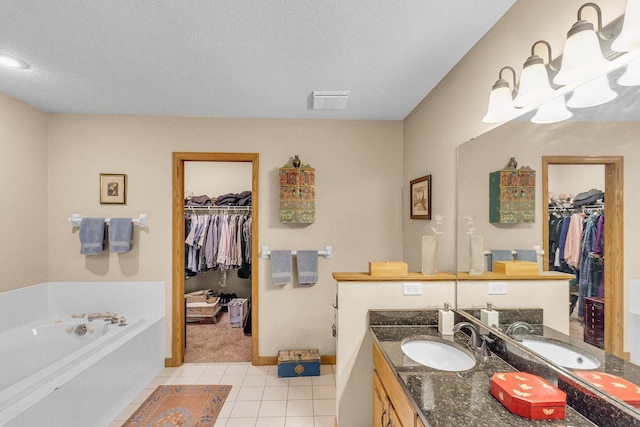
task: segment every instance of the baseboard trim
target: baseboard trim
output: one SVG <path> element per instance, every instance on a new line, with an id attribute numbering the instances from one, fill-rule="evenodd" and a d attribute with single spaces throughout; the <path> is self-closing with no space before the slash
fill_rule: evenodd
<path id="1" fill-rule="evenodd" d="M 258 357 L 258 364 L 255 366 L 260 366 L 277 365 L 277 357 Z M 325 356 L 321 356 L 321 364 L 330 365 L 336 365 L 336 355 L 327 355 Z M 174 358 L 166 358 L 164 363 L 165 367 L 176 367 L 181 365 L 176 364 Z"/>

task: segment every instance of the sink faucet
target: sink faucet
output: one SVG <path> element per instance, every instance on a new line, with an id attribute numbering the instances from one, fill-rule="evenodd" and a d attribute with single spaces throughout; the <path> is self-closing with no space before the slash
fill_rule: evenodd
<path id="1" fill-rule="evenodd" d="M 457 332 L 464 328 L 468 329 L 470 333 L 470 337 L 467 345 L 471 349 L 476 353 L 482 356 L 492 356 L 487 346 L 489 344 L 493 342 L 494 340 L 485 335 L 481 335 L 478 331 L 475 325 L 468 322 L 458 322 L 455 326 L 454 324 L 453 332 Z"/>
<path id="2" fill-rule="evenodd" d="M 524 321 L 517 321 L 509 325 L 506 332 L 507 335 L 518 341 L 520 341 L 520 340 L 512 336 L 516 333 L 517 330 L 521 329 L 525 329 L 528 333 L 532 333 L 534 332 L 534 328 L 528 323 Z"/>
<path id="3" fill-rule="evenodd" d="M 481 340 L 480 335 L 476 327 L 472 324 L 468 322 L 462 321 L 455 324 L 453 328 L 453 332 L 458 332 L 463 328 L 467 328 L 470 333 L 470 337 L 468 343 L 468 347 L 475 351 L 481 344 Z"/>
<path id="4" fill-rule="evenodd" d="M 106 312 L 104 313 L 92 313 L 88 315 L 88 321 L 90 322 L 96 319 L 100 319 L 101 318 L 114 324 L 118 323 L 118 318 L 116 313 Z"/>

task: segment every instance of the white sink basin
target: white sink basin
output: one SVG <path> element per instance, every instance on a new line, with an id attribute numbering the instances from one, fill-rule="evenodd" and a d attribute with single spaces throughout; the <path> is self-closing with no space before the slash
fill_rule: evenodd
<path id="1" fill-rule="evenodd" d="M 594 369 L 600 367 L 600 361 L 592 355 L 576 347 L 566 344 L 543 339 L 533 339 L 520 336 L 521 344 L 543 357 L 556 364 L 566 368 L 577 369 Z"/>
<path id="2" fill-rule="evenodd" d="M 401 344 L 401 348 L 404 354 L 416 362 L 425 366 L 444 371 L 462 371 L 470 369 L 475 366 L 476 360 L 472 353 L 455 343 L 428 337 L 415 337 L 404 340 Z"/>

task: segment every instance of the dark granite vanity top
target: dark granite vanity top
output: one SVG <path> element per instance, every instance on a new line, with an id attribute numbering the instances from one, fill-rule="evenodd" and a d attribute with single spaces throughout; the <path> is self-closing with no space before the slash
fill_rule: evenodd
<path id="1" fill-rule="evenodd" d="M 532 325 L 534 329 L 533 335 L 540 336 L 546 339 L 566 344 L 570 347 L 576 347 L 597 358 L 600 363 L 599 367 L 587 370 L 600 372 L 620 377 L 636 385 L 640 385 L 640 366 L 620 358 L 588 343 L 579 338 L 575 338 L 548 327 L 542 325 L 542 310 L 536 309 L 501 309 L 500 314 L 500 329 L 503 333 L 513 321 L 524 320 Z M 582 408 L 592 411 L 592 419 L 598 420 L 598 424 L 607 425 L 640 426 L 640 411 L 621 401 L 609 402 L 595 399 L 590 396 L 577 395 L 568 397 L 573 401 L 572 405 L 582 412 Z M 569 390 L 567 384 L 571 384 L 581 390 L 585 391 L 569 377 L 574 373 L 579 371 L 575 369 L 566 369 L 567 376 L 558 375 L 558 371 L 552 372 L 541 367 L 540 364 L 527 359 L 524 351 L 513 350 L 516 344 L 506 342 L 500 346 L 491 346 L 493 350 L 509 363 L 523 370 L 536 373 L 559 385 L 565 391 Z M 465 309 L 464 314 L 474 318 L 479 321 L 480 311 L 476 309 L 469 310 Z M 526 338 L 529 334 L 516 334 L 515 338 Z M 599 408 L 599 413 L 593 414 L 593 407 Z M 564 371 L 564 367 L 559 370 Z M 541 370 L 545 372 L 535 372 Z"/>
<path id="2" fill-rule="evenodd" d="M 426 425 L 433 426 L 492 426 L 596 426 L 569 406 L 567 406 L 565 420 L 547 420 L 533 421 L 513 414 L 494 398 L 490 393 L 491 379 L 493 373 L 517 371 L 496 355 L 486 358 L 476 356 L 477 363 L 474 368 L 461 372 L 450 372 L 437 370 L 415 363 L 404 355 L 400 347 L 402 341 L 407 338 L 419 335 L 441 336 L 437 328 L 437 312 L 421 311 L 371 311 L 370 316 L 370 328 L 374 340 L 381 348 L 385 357 L 398 376 Z M 459 332 L 450 338 L 465 346 L 468 338 L 464 333 Z M 465 320 L 457 315 L 456 322 Z"/>

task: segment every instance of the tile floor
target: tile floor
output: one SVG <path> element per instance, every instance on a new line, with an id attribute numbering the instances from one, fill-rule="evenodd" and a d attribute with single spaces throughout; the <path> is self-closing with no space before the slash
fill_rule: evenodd
<path id="1" fill-rule="evenodd" d="M 277 366 L 253 366 L 249 363 L 213 364 L 198 363 L 200 364 L 185 364 L 177 368 L 165 368 L 132 402 L 108 427 L 120 427 L 158 385 L 183 384 L 225 384 L 233 386 L 214 427 L 333 427 L 336 412 L 335 371 L 333 365 L 321 365 L 321 376 L 312 377 L 277 378 Z"/>

